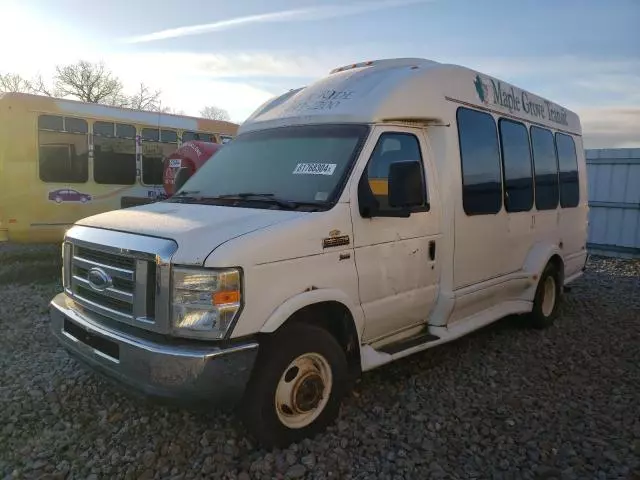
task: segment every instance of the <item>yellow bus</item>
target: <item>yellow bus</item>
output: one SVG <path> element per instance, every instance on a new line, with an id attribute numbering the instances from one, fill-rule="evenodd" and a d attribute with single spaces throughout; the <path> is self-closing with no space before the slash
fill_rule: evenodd
<path id="1" fill-rule="evenodd" d="M 78 219 L 106 211 L 122 208 L 122 198 L 155 198 L 163 194 L 163 159 L 186 141 L 197 139 L 224 144 L 235 136 L 239 125 L 229 122 L 135 110 L 27 94 L 0 93 L 0 242 L 31 243 L 61 242 L 65 230 Z"/>

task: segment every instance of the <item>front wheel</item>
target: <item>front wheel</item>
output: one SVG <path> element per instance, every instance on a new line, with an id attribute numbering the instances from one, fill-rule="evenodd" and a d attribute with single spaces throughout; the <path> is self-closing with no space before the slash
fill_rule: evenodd
<path id="1" fill-rule="evenodd" d="M 337 418 L 348 380 L 347 360 L 343 349 L 333 336 L 323 328 L 302 323 L 289 325 L 261 344 L 256 366 L 244 397 L 241 415 L 247 428 L 255 438 L 267 448 L 282 447 L 320 433 Z"/>
<path id="2" fill-rule="evenodd" d="M 560 271 L 554 265 L 550 263 L 545 268 L 539 281 L 534 300 L 533 308 L 529 316 L 529 322 L 533 328 L 545 328 L 550 327 L 558 316 L 562 300 L 562 283 Z"/>

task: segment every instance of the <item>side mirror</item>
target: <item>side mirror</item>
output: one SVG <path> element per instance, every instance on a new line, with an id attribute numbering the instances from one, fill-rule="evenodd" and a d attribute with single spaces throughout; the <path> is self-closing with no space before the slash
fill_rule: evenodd
<path id="1" fill-rule="evenodd" d="M 422 170 L 419 161 L 400 161 L 391 163 L 389 170 L 388 192 L 389 206 L 409 210 L 413 207 L 424 205 L 426 200 L 424 194 L 422 178 Z"/>
<path id="2" fill-rule="evenodd" d="M 185 167 L 180 167 L 176 173 L 174 179 L 174 194 L 181 190 L 184 185 L 191 176 L 190 169 Z"/>

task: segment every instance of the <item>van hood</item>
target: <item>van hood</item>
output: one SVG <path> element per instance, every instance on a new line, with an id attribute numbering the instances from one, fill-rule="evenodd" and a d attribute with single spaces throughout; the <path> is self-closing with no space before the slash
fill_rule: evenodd
<path id="1" fill-rule="evenodd" d="M 202 265 L 211 252 L 220 245 L 232 239 L 263 228 L 309 214 L 304 212 L 190 204 L 159 202 L 137 207 L 111 211 L 82 219 L 75 223 L 78 225 L 171 239 L 177 241 L 178 249 L 172 261 L 178 264 L 193 265 Z"/>

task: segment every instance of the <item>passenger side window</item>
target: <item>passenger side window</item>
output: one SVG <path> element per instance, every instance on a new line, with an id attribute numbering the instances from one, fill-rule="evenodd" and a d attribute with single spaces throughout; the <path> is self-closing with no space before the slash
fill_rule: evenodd
<path id="1" fill-rule="evenodd" d="M 39 167 L 39 177 L 43 182 L 58 183 L 85 183 L 88 179 L 88 125 L 86 120 L 75 118 L 50 115 L 42 115 L 38 117 Z"/>
<path id="2" fill-rule="evenodd" d="M 500 119 L 499 125 L 505 188 L 504 204 L 507 212 L 524 212 L 529 211 L 533 208 L 534 198 L 532 165 L 528 131 L 524 124 L 506 119 Z"/>
<path id="3" fill-rule="evenodd" d="M 535 185 L 536 195 L 535 202 L 537 210 L 552 210 L 557 208 L 558 202 L 558 178 L 556 152 L 554 143 L 553 134 L 549 130 L 534 126 L 531 126 L 531 136 L 535 173 Z"/>
<path id="4" fill-rule="evenodd" d="M 489 114 L 461 107 L 457 110 L 457 120 L 460 148 L 463 190 L 463 208 L 467 215 L 482 215 L 498 213 L 502 207 L 502 187 L 498 138 L 494 118 Z"/>
<path id="5" fill-rule="evenodd" d="M 576 149 L 574 141 L 572 137 L 568 135 L 560 133 L 556 133 L 556 144 L 558 157 L 559 175 L 560 204 L 562 208 L 571 208 L 576 207 L 579 203 L 579 185 Z"/>
<path id="6" fill-rule="evenodd" d="M 384 214 L 400 211 L 402 208 L 390 206 L 388 196 L 388 183 L 390 166 L 393 162 L 408 161 L 414 161 L 419 163 L 422 174 L 419 180 L 425 193 L 426 203 L 412 211 L 429 211 L 429 206 L 422 159 L 419 141 L 414 134 L 390 132 L 380 136 L 367 166 L 366 174 L 370 190 L 378 204 L 377 214 L 384 216 Z"/>

